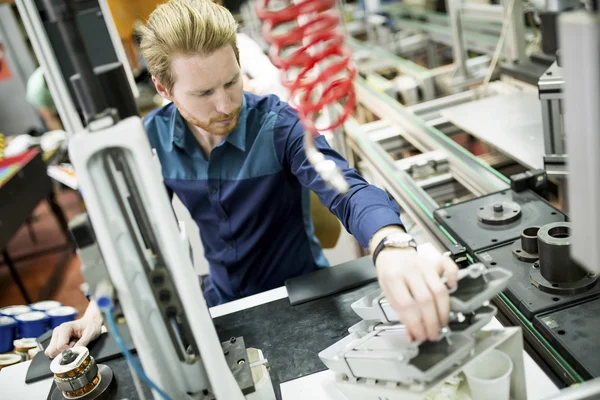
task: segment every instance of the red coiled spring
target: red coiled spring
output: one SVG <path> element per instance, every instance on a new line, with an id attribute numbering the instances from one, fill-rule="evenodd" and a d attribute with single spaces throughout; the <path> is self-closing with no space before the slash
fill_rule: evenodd
<path id="1" fill-rule="evenodd" d="M 333 131 L 341 126 L 354 110 L 356 99 L 353 83 L 356 73 L 350 53 L 344 46 L 344 36 L 336 29 L 340 20 L 339 16 L 333 14 L 331 10 L 335 5 L 335 0 L 305 0 L 296 4 L 291 4 L 282 10 L 274 11 L 269 10 L 269 5 L 273 0 L 259 0 L 257 15 L 263 22 L 263 36 L 271 45 L 270 58 L 274 65 L 282 70 L 282 82 L 290 91 L 290 98 L 297 101 L 296 108 L 306 130 L 314 134 L 318 131 Z M 316 127 L 316 120 L 322 111 L 338 103 L 343 105 L 343 112 L 327 127 Z M 298 23 L 298 25 L 279 34 L 275 32 L 283 24 L 291 24 Z M 297 21 L 304 16 L 311 19 L 303 23 Z M 320 87 L 324 88 L 322 93 L 314 92 Z M 298 72 L 295 77 L 291 77 L 291 71 Z"/>

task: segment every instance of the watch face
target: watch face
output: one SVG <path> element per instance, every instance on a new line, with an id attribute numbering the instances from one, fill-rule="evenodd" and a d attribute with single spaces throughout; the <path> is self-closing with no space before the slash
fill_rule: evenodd
<path id="1" fill-rule="evenodd" d="M 412 244 L 409 242 L 413 241 L 413 240 L 412 236 L 406 233 L 397 233 L 399 234 L 395 234 L 388 237 L 388 240 L 386 240 L 386 245 L 397 246 L 402 246 L 404 247 L 409 246 Z"/>

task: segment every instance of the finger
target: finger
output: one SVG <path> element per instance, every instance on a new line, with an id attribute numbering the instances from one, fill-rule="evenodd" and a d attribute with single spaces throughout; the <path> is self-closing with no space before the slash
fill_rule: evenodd
<path id="1" fill-rule="evenodd" d="M 422 272 L 426 283 L 434 299 L 434 303 L 438 313 L 438 320 L 442 327 L 447 326 L 450 309 L 450 304 L 448 288 L 446 286 L 442 281 L 439 275 L 437 274 L 435 269 L 431 268 L 423 267 Z"/>
<path id="2" fill-rule="evenodd" d="M 53 330 L 51 340 L 45 351 L 45 354 L 51 358 L 53 358 L 58 354 L 56 348 L 56 344 L 58 339 L 59 331 L 59 330 L 62 329 L 60 326 Z"/>
<path id="3" fill-rule="evenodd" d="M 447 286 L 452 289 L 456 288 L 458 283 L 458 266 L 448 257 L 443 257 L 440 263 L 443 270 L 443 273 L 447 280 Z"/>
<path id="4" fill-rule="evenodd" d="M 384 286 L 384 292 L 392 307 L 397 314 L 403 325 L 405 325 L 409 334 L 409 341 L 415 339 L 420 342 L 426 341 L 427 337 L 425 329 L 423 325 L 420 312 L 417 304 L 411 295 L 409 290 L 404 280 L 396 279 L 389 283 L 393 283 L 386 291 Z"/>
<path id="5" fill-rule="evenodd" d="M 407 276 L 407 283 L 413 297 L 416 301 L 421 314 L 422 322 L 424 324 L 427 337 L 430 341 L 435 341 L 439 339 L 440 329 L 441 329 L 438 314 L 433 296 L 426 283 L 422 274 Z"/>
<path id="6" fill-rule="evenodd" d="M 51 358 L 56 357 L 60 352 L 64 350 L 64 346 L 69 343 L 72 332 L 71 323 L 65 323 L 54 329 L 52 336 L 51 341 L 45 353 Z"/>
<path id="7" fill-rule="evenodd" d="M 56 351 L 56 355 L 68 349 L 73 346 L 70 346 L 71 340 L 74 334 L 73 324 L 67 322 L 63 327 L 58 333 L 56 347 L 55 346 Z"/>
<path id="8" fill-rule="evenodd" d="M 75 345 L 78 346 L 86 346 L 93 340 L 94 336 L 94 330 L 88 327 L 89 328 L 84 329 L 82 336 L 79 340 Z"/>

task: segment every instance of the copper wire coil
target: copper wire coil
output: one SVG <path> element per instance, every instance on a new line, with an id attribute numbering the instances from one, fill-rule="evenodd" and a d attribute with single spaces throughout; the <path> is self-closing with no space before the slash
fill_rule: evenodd
<path id="1" fill-rule="evenodd" d="M 90 394 L 100 383 L 102 379 L 98 366 L 93 358 L 85 348 L 73 348 L 72 353 L 70 349 L 61 354 L 61 359 L 57 362 L 60 364 L 64 362 L 62 369 L 59 364 L 54 368 L 63 371 L 54 373 L 54 380 L 58 388 L 62 393 L 65 398 L 75 399 Z M 65 362 L 65 357 L 69 357 Z M 80 359 L 83 355 L 84 359 Z M 80 361 L 76 361 L 79 357 Z"/>
<path id="2" fill-rule="evenodd" d="M 91 356 L 90 356 L 85 359 L 84 360 L 81 365 L 74 369 L 65 373 L 57 374 L 54 375 L 56 378 L 65 379 L 71 378 L 82 374 L 86 369 L 90 363 Z"/>
<path id="3" fill-rule="evenodd" d="M 74 391 L 69 391 L 67 392 L 63 391 L 63 395 L 68 398 L 77 398 L 85 395 L 89 393 L 98 386 L 99 382 L 100 384 L 101 376 L 99 372 L 94 379 L 92 381 L 82 388 L 78 389 Z"/>
<path id="4" fill-rule="evenodd" d="M 37 346 L 33 346 L 31 347 L 15 347 L 15 352 L 27 354 L 29 350 L 36 347 Z"/>

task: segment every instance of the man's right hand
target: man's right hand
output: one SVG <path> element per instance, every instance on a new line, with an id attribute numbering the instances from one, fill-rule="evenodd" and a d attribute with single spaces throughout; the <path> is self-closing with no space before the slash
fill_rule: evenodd
<path id="1" fill-rule="evenodd" d="M 45 354 L 52 358 L 56 357 L 60 353 L 65 350 L 74 346 L 86 346 L 92 341 L 99 337 L 102 331 L 103 319 L 102 314 L 95 301 L 91 300 L 82 318 L 74 321 L 64 323 L 54 329 L 50 343 L 46 349 Z"/>
<path id="2" fill-rule="evenodd" d="M 88 318 L 84 317 L 74 321 L 66 322 L 56 327 L 52 333 L 52 338 L 46 350 L 46 355 L 52 359 L 62 352 L 74 346 L 86 346 L 92 341 L 98 337 L 102 331 L 102 320 L 97 318 Z"/>

